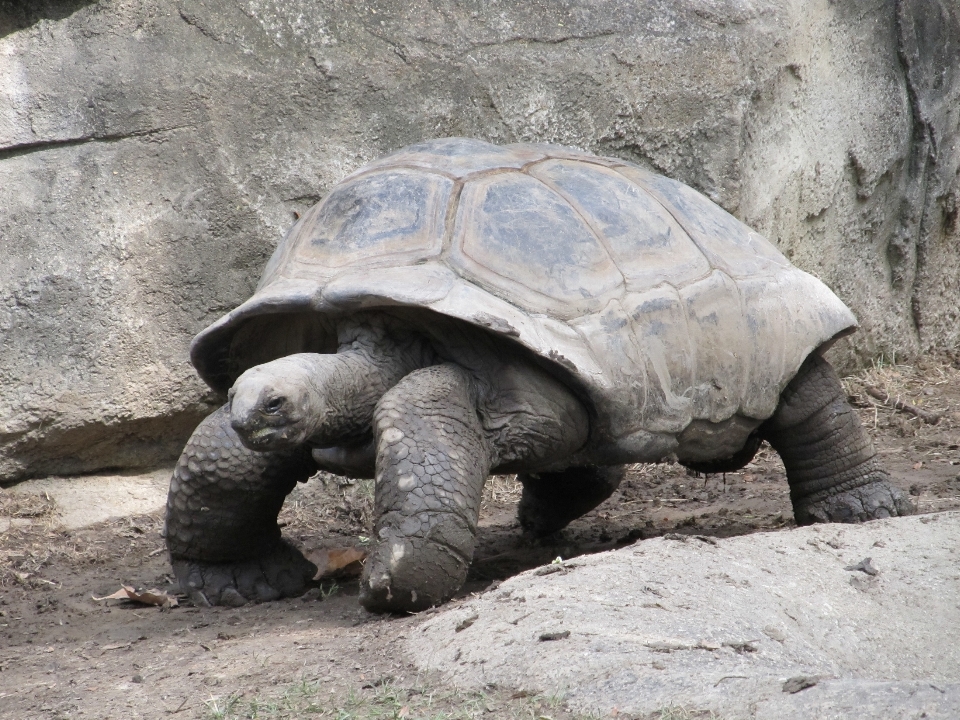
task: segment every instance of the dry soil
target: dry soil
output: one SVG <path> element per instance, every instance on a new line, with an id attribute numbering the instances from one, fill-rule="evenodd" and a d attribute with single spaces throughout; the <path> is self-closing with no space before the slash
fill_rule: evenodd
<path id="1" fill-rule="evenodd" d="M 121 517 L 70 530 L 58 521 L 60 510 L 49 493 L 0 490 L 0 718 L 347 718 L 574 717 L 560 697 L 531 696 L 508 687 L 488 687 L 482 692 L 459 691 L 410 665 L 402 643 L 423 617 L 378 617 L 358 607 L 356 579 L 326 580 L 302 598 L 240 608 L 196 608 L 182 598 L 178 608 L 159 608 L 125 601 L 96 600 L 126 585 L 177 593 L 160 536 L 162 512 Z M 535 542 L 522 535 L 514 514 L 519 491 L 513 477 L 492 478 L 485 492 L 478 548 L 464 595 L 479 592 L 516 573 L 554 560 L 633 544 L 668 533 L 726 537 L 794 525 L 782 465 L 767 447 L 742 472 L 697 477 L 678 465 L 634 466 L 615 497 L 553 538 Z M 960 508 L 960 358 L 929 358 L 912 365 L 877 366 L 844 382 L 892 475 L 926 513 Z M 287 534 L 309 550 L 363 546 L 370 531 L 371 485 L 320 475 L 292 494 L 281 516 Z M 940 416 L 935 425 L 891 404 L 898 401 Z M 677 708 L 665 708 L 652 718 L 708 717 Z"/>

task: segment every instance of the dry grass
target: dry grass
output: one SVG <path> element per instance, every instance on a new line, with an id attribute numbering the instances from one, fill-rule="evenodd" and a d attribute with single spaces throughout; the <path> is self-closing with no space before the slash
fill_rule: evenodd
<path id="1" fill-rule="evenodd" d="M 56 507 L 54 502 L 46 492 L 39 494 L 18 493 L 7 490 L 0 489 L 0 517 L 37 519 L 51 516 L 55 511 Z"/>
<path id="2" fill-rule="evenodd" d="M 877 361 L 870 367 L 854 375 L 843 378 L 842 382 L 852 405 L 868 411 L 862 414 L 864 421 L 875 429 L 884 419 L 896 426 L 903 437 L 918 437 L 931 425 L 918 417 L 893 407 L 896 402 L 905 403 L 940 417 L 939 430 L 949 430 L 960 427 L 960 419 L 955 410 L 957 403 L 957 393 L 960 388 L 960 369 L 952 359 L 944 357 L 921 358 L 914 366 Z M 884 402 L 870 395 L 867 390 L 869 386 L 875 388 L 889 396 L 889 401 Z"/>
<path id="3" fill-rule="evenodd" d="M 515 475 L 493 475 L 487 479 L 481 500 L 481 512 L 487 511 L 490 507 L 495 506 L 513 504 L 519 502 L 522 492 L 522 486 Z"/>
<path id="4" fill-rule="evenodd" d="M 72 567 L 99 565 L 112 561 L 122 561 L 130 556 L 140 558 L 147 553 L 154 554 L 165 551 L 161 536 L 162 520 L 160 513 L 116 519 L 78 530 L 67 530 L 56 526 L 54 519 L 55 506 L 48 496 L 23 494 L 16 497 L 22 498 L 26 509 L 39 510 L 41 502 L 46 509 L 41 516 L 31 515 L 29 524 L 11 526 L 6 532 L 0 533 L 0 588 L 16 586 L 38 589 L 58 583 L 43 577 L 45 569 L 54 564 Z M 10 510 L 21 506 L 19 499 L 11 504 L 5 504 L 0 514 L 12 517 Z"/>
<path id="5" fill-rule="evenodd" d="M 372 532 L 374 500 L 374 480 L 351 480 L 323 472 L 317 472 L 306 484 L 297 486 L 288 497 L 278 519 L 281 526 L 291 533 L 317 537 L 333 534 L 349 536 L 367 536 Z"/>

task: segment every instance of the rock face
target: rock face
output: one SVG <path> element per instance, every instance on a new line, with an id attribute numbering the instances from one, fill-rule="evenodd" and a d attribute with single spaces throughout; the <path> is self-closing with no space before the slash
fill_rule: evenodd
<path id="1" fill-rule="evenodd" d="M 704 3 L 603 0 L 545 3 L 375 0 L 364 4 L 299 0 L 51 1 L 44 3 L 0 3 L 0 416 L 0 481 L 113 467 L 148 466 L 175 456 L 195 423 L 222 400 L 207 392 L 186 359 L 193 334 L 249 296 L 270 252 L 288 225 L 349 171 L 393 149 L 430 137 L 465 134 L 496 142 L 549 141 L 625 158 L 692 185 L 772 239 L 796 264 L 822 278 L 856 311 L 864 328 L 837 352 L 848 361 L 958 345 L 960 284 L 960 8 L 946 1 L 833 3 L 796 0 Z"/>

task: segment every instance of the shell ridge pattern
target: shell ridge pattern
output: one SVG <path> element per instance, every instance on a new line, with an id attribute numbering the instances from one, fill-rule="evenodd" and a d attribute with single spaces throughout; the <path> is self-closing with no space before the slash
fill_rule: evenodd
<path id="1" fill-rule="evenodd" d="M 719 271 L 727 278 L 737 295 L 737 306 L 739 313 L 742 338 L 742 342 L 732 345 L 732 354 L 740 360 L 740 382 L 737 394 L 736 413 L 742 412 L 745 398 L 750 388 L 749 384 L 754 364 L 753 354 L 756 347 L 747 336 L 749 332 L 744 294 L 737 280 L 721 270 Z"/>
<path id="2" fill-rule="evenodd" d="M 408 162 L 400 162 L 396 164 L 390 164 L 374 167 L 362 168 L 351 174 L 343 182 L 353 182 L 374 175 L 395 170 L 405 170 L 411 172 L 439 175 L 455 182 L 459 180 L 458 176 L 434 167 L 426 165 L 419 165 Z"/>
<path id="3" fill-rule="evenodd" d="M 713 269 L 713 265 L 708 254 L 697 240 L 688 230 L 685 224 L 677 214 L 660 196 L 638 182 L 628 174 L 621 171 L 623 169 L 630 169 L 628 165 L 611 168 L 616 172 L 632 184 L 642 191 L 647 193 L 653 201 L 674 219 L 709 266 Z"/>
<path id="4" fill-rule="evenodd" d="M 694 418 L 714 422 L 726 420 L 737 412 L 744 398 L 743 373 L 735 349 L 745 344 L 743 319 L 740 315 L 740 291 L 736 281 L 722 270 L 715 269 L 707 279 L 699 283 L 686 286 L 681 294 L 698 361 L 698 371 L 704 367 L 699 356 L 704 355 L 707 371 L 696 376 L 694 384 Z"/>
<path id="5" fill-rule="evenodd" d="M 606 237 L 596 226 L 594 221 L 585 211 L 580 204 L 573 199 L 570 195 L 548 179 L 529 171 L 528 175 L 544 185 L 551 191 L 563 199 L 573 210 L 594 236 L 621 277 L 621 284 L 625 287 L 627 282 L 617 263 L 617 256 L 613 251 Z M 553 158 L 548 158 L 544 161 L 539 161 L 542 163 Z M 530 163 L 535 165 L 540 163 Z"/>
<path id="6" fill-rule="evenodd" d="M 690 366 L 691 384 L 684 392 L 682 396 L 689 401 L 690 408 L 692 408 L 694 399 L 694 388 L 699 384 L 700 368 L 699 350 L 695 342 L 693 342 L 693 334 L 690 325 L 690 319 L 684 303 L 683 302 L 682 288 L 677 288 L 669 283 L 664 283 L 674 289 L 680 302 L 680 306 L 683 312 L 681 314 L 684 324 L 686 337 L 690 343 L 692 351 L 691 355 Z M 705 280 L 710 275 L 708 274 L 698 282 Z"/>
<path id="7" fill-rule="evenodd" d="M 792 267 L 790 263 L 775 246 L 697 190 L 678 181 L 654 174 L 638 166 L 622 169 L 619 173 L 629 177 L 662 205 L 684 229 L 712 267 L 724 269 L 728 274 L 739 279 L 764 275 L 771 276 Z"/>
<path id="8" fill-rule="evenodd" d="M 524 309 L 514 299 L 504 293 L 504 289 L 485 277 L 483 273 L 456 261 L 454 254 L 460 254 L 482 269 L 483 265 L 470 255 L 463 246 L 462 237 L 460 244 L 456 242 L 458 235 L 457 231 L 459 227 L 468 225 L 474 222 L 475 209 L 462 202 L 463 194 L 476 180 L 464 179 L 453 213 L 453 221 L 450 240 L 446 245 L 443 259 L 448 261 L 447 265 L 455 270 L 466 282 L 478 285 L 499 299 L 519 309 Z M 545 305 L 551 304 L 553 299 L 534 288 L 526 288 L 526 291 L 540 297 Z M 522 284 L 498 273 L 498 277 L 507 287 Z M 543 313 L 538 313 L 526 311 L 533 318 L 548 317 Z M 484 180 L 487 172 L 476 173 L 478 180 Z"/>
<path id="9" fill-rule="evenodd" d="M 453 242 L 460 202 L 463 190 L 466 184 L 466 180 L 456 180 L 449 196 L 444 218 L 443 235 L 439 260 L 459 277 L 463 276 L 459 267 L 448 261 Z"/>
<path id="10" fill-rule="evenodd" d="M 605 306 L 602 317 L 618 314 L 623 318 L 624 324 L 632 330 L 626 334 L 626 340 L 633 357 L 625 356 L 623 360 L 634 360 L 630 363 L 624 362 L 620 366 L 621 373 L 626 375 L 626 381 L 632 385 L 632 389 L 639 389 L 640 398 L 635 407 L 636 412 L 634 421 L 628 424 L 627 430 L 630 432 L 645 428 L 651 399 L 651 389 L 645 361 L 646 355 L 639 341 L 639 336 L 634 325 L 634 319 L 629 316 L 619 299 L 613 299 Z M 624 334 L 621 328 L 609 328 L 610 335 L 622 338 Z M 638 371 L 640 376 L 638 388 L 637 381 L 632 377 L 633 373 L 629 371 L 631 365 Z"/>

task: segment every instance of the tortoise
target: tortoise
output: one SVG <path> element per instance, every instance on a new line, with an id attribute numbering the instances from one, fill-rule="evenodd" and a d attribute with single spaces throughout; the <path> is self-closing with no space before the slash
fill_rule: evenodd
<path id="1" fill-rule="evenodd" d="M 773 245 L 695 190 L 628 162 L 551 145 L 502 145 L 451 137 L 413 145 L 357 170 L 300 218 L 272 254 L 253 297 L 200 333 L 191 344 L 191 361 L 212 389 L 228 393 L 226 404 L 203 421 L 188 442 L 171 479 L 164 534 L 181 586 L 199 603 L 235 605 L 302 593 L 315 568 L 281 536 L 276 519 L 287 492 L 320 469 L 376 480 L 374 545 L 361 577 L 360 603 L 372 611 L 417 611 L 445 601 L 464 583 L 474 549 L 482 487 L 490 473 L 517 473 L 523 489 L 517 513 L 525 532 L 550 535 L 612 495 L 627 464 L 674 460 L 702 472 L 728 472 L 745 466 L 765 439 L 783 458 L 797 523 L 859 521 L 907 514 L 913 510 L 904 493 L 892 484 L 823 352 L 858 326 L 852 312 L 819 280 L 793 266 Z"/>

